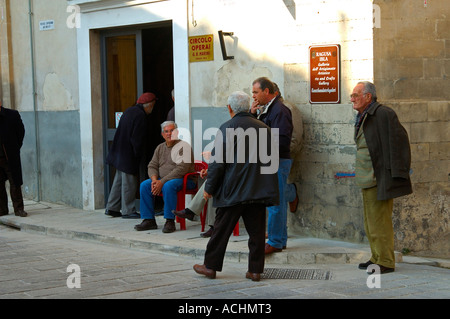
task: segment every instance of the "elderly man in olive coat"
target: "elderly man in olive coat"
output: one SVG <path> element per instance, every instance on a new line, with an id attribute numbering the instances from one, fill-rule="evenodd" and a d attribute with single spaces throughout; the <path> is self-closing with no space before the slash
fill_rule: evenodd
<path id="1" fill-rule="evenodd" d="M 359 269 L 368 269 L 373 264 L 378 265 L 381 274 L 395 271 L 394 238 L 394 233 L 392 221 L 393 199 L 413 193 L 409 174 L 411 165 L 411 151 L 407 132 L 401 124 L 394 110 L 377 102 L 376 86 L 370 82 L 364 81 L 358 83 L 353 90 L 351 96 L 352 108 L 358 112 L 355 123 L 355 140 L 357 148 L 355 172 L 355 183 L 362 189 L 364 212 L 364 222 L 366 234 L 368 238 L 372 255 L 369 261 L 359 264 Z"/>

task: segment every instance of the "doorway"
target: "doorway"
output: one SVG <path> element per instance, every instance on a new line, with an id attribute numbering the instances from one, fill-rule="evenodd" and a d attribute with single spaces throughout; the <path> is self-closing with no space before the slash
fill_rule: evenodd
<path id="1" fill-rule="evenodd" d="M 152 113 L 147 116 L 148 126 L 147 138 L 143 152 L 143 156 L 139 168 L 139 183 L 148 178 L 147 171 L 147 166 L 153 155 L 155 148 L 164 141 L 161 135 L 160 124 L 165 121 L 168 112 L 173 106 L 171 93 L 174 86 L 172 22 L 167 21 L 139 27 L 108 30 L 103 31 L 101 36 L 102 44 L 102 75 L 103 127 L 104 155 L 105 168 L 104 172 L 105 180 L 105 202 L 106 204 L 116 169 L 106 164 L 106 157 L 113 140 L 120 116 L 126 109 L 134 105 L 139 96 L 145 92 L 151 92 L 156 95 L 157 101 Z M 135 198 L 139 199 L 139 187 Z M 136 204 L 139 210 L 139 200 Z"/>

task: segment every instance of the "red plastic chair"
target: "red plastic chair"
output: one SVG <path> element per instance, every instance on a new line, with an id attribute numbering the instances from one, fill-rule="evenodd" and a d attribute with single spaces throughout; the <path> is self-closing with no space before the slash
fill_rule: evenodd
<path id="1" fill-rule="evenodd" d="M 188 176 L 200 176 L 200 171 L 204 169 L 208 169 L 208 164 L 202 161 L 195 160 L 195 172 L 189 173 L 184 176 L 183 183 L 183 188 L 177 194 L 177 201 L 176 210 L 179 211 L 185 209 L 185 195 L 195 195 L 198 191 L 198 182 L 195 188 L 190 190 L 186 189 L 187 181 Z M 206 220 L 207 209 L 207 205 L 205 205 L 202 213 L 200 216 L 202 228 L 202 232 L 204 231 Z M 186 230 L 186 223 L 184 218 L 179 218 L 177 215 L 176 222 L 180 224 L 180 230 Z M 239 221 L 235 227 L 233 231 L 233 236 L 239 236 Z"/>
<path id="2" fill-rule="evenodd" d="M 186 189 L 187 182 L 187 178 L 190 176 L 199 176 L 202 169 L 206 169 L 208 168 L 208 164 L 202 161 L 195 160 L 195 172 L 189 173 L 184 176 L 183 183 L 183 188 L 177 194 L 177 201 L 176 210 L 179 211 L 185 209 L 185 195 L 189 194 L 194 195 L 197 193 L 198 189 L 198 183 L 197 186 L 193 189 Z M 186 230 L 186 226 L 185 219 L 183 218 L 179 218 L 177 215 L 176 220 L 176 222 L 180 224 L 180 230 Z"/>

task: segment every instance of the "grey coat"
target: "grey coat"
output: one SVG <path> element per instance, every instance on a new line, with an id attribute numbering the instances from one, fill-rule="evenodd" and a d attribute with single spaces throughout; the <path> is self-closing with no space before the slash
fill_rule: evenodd
<path id="1" fill-rule="evenodd" d="M 267 150 L 271 150 L 270 128 L 262 122 L 253 117 L 250 113 L 243 112 L 237 114 L 230 120 L 223 124 L 220 129 L 223 139 L 216 137 L 211 160 L 208 170 L 208 175 L 205 186 L 205 191 L 213 196 L 213 203 L 214 207 L 228 207 L 240 204 L 262 204 L 266 206 L 273 206 L 279 204 L 278 180 L 276 169 L 273 173 L 262 174 L 262 167 L 267 167 L 268 165 L 262 162 L 259 145 L 264 144 L 268 146 Z M 251 143 L 247 140 L 244 144 L 239 144 L 239 140 L 244 141 L 245 132 L 249 132 L 254 130 L 257 139 Z M 226 139 L 228 130 L 242 130 L 242 134 L 238 134 L 239 137 Z M 249 154 L 254 154 L 258 153 L 256 161 L 251 160 Z M 263 136 L 260 129 L 265 130 L 269 135 Z M 239 159 L 239 155 L 245 155 L 245 160 Z M 278 154 L 273 154 L 277 157 Z M 278 157 L 276 161 L 278 164 Z"/>
<path id="2" fill-rule="evenodd" d="M 366 120 L 363 125 L 363 129 L 373 166 L 377 183 L 377 200 L 385 200 L 411 194 L 412 188 L 410 179 L 411 153 L 410 145 L 407 132 L 400 123 L 394 110 L 376 102 L 369 108 Z"/>

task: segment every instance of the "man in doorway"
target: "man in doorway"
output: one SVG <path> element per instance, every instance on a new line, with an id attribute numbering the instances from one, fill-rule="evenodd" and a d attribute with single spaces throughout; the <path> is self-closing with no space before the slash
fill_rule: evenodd
<path id="1" fill-rule="evenodd" d="M 183 186 L 183 178 L 188 173 L 195 172 L 193 153 L 190 145 L 186 142 L 178 139 L 177 132 L 174 132 L 177 127 L 176 123 L 172 121 L 166 121 L 161 124 L 162 132 L 162 136 L 166 141 L 157 146 L 151 161 L 148 165 L 148 173 L 149 179 L 141 183 L 140 188 L 140 203 L 142 223 L 134 227 L 138 231 L 157 229 L 154 205 L 155 200 L 154 196 L 163 196 L 164 204 L 164 216 L 166 220 L 163 230 L 164 233 L 170 233 L 175 231 L 175 215 L 171 212 L 176 209 L 177 199 L 177 192 L 181 190 Z M 193 189 L 196 185 L 195 181 L 188 177 L 186 188 Z"/>
<path id="2" fill-rule="evenodd" d="M 28 215 L 24 210 L 23 197 L 21 187 L 23 183 L 20 150 L 23 144 L 23 140 L 25 135 L 25 129 L 19 112 L 15 110 L 4 108 L 0 102 L 0 216 L 9 214 L 8 203 L 8 199 L 5 184 L 8 179 L 9 182 L 11 199 L 13 204 L 14 211 L 16 216 L 25 217 Z"/>
<path id="3" fill-rule="evenodd" d="M 362 190 L 364 209 L 364 225 L 371 249 L 372 256 L 368 262 L 359 264 L 359 269 L 365 269 L 372 264 L 378 264 L 381 274 L 395 271 L 394 234 L 392 221 L 393 203 L 393 198 L 404 196 L 413 192 L 409 175 L 411 159 L 410 145 L 407 133 L 399 121 L 396 114 L 392 109 L 377 102 L 377 96 L 375 86 L 372 82 L 359 82 L 355 87 L 351 95 L 351 101 L 353 105 L 353 109 L 357 111 L 355 126 L 355 140 L 357 148 L 355 172 L 355 182 Z"/>
<path id="4" fill-rule="evenodd" d="M 123 114 L 121 118 L 110 150 L 106 160 L 106 163 L 116 168 L 116 172 L 108 199 L 105 214 L 112 217 L 133 218 L 141 218 L 137 212 L 135 202 L 138 184 L 139 165 L 141 157 L 143 154 L 144 140 L 147 129 L 147 116 L 152 112 L 156 102 L 156 96 L 152 93 L 145 93 L 140 96 L 135 105 L 127 109 Z"/>
<path id="5" fill-rule="evenodd" d="M 232 119 L 222 124 L 216 137 L 204 193 L 204 197 L 209 200 L 213 197 L 214 205 L 217 209 L 213 233 L 207 245 L 203 265 L 194 265 L 194 271 L 211 279 L 215 279 L 217 271 L 221 271 L 228 241 L 238 220 L 242 216 L 249 238 L 248 244 L 249 249 L 248 271 L 245 277 L 254 281 L 259 281 L 264 270 L 265 214 L 266 207 L 278 204 L 279 195 L 278 190 L 278 181 L 276 171 L 270 172 L 264 172 L 264 165 L 261 160 L 262 156 L 258 151 L 258 146 L 265 144 L 271 150 L 271 132 L 269 127 L 256 119 L 248 112 L 250 105 L 250 95 L 240 91 L 230 94 L 227 107 Z M 254 141 L 246 134 L 254 133 Z M 279 154 L 270 154 L 275 157 Z"/>
<path id="6" fill-rule="evenodd" d="M 166 121 L 175 121 L 175 105 L 169 110 L 169 111 L 167 115 Z M 172 100 L 175 104 L 174 92 L 174 90 L 171 91 Z"/>
<path id="7" fill-rule="evenodd" d="M 282 102 L 279 94 L 275 91 L 275 87 L 272 81 L 265 77 L 260 77 L 253 82 L 252 92 L 254 101 L 251 107 L 250 112 L 271 128 L 277 128 L 279 131 L 279 167 L 278 171 L 279 201 L 279 205 L 273 206 L 268 208 L 269 215 L 268 220 L 268 240 L 265 247 L 265 253 L 270 254 L 274 252 L 280 252 L 287 247 L 287 202 L 293 202 L 291 210 L 296 209 L 296 203 L 298 199 L 296 192 L 296 188 L 294 184 L 287 184 L 287 180 L 289 175 L 292 163 L 290 152 L 291 143 L 293 128 L 291 111 Z"/>

